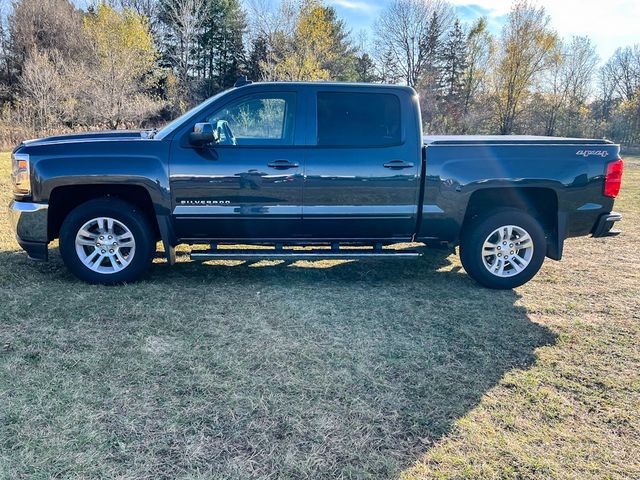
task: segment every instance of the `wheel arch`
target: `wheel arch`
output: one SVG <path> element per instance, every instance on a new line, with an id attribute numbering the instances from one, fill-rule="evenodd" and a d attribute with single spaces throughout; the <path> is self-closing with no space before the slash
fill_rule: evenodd
<path id="1" fill-rule="evenodd" d="M 547 249 L 546 256 L 559 261 L 562 257 L 563 246 L 566 233 L 566 215 L 559 211 L 559 201 L 557 192 L 553 188 L 543 187 L 496 187 L 476 190 L 470 196 L 465 213 L 462 226 L 462 232 L 474 219 L 490 210 L 497 208 L 513 208 L 527 212 L 540 222 L 547 239 Z"/>
<path id="2" fill-rule="evenodd" d="M 161 232 L 155 208 L 149 192 L 145 187 L 138 185 L 94 184 L 81 184 L 55 187 L 51 192 L 49 198 L 48 221 L 48 234 L 50 241 L 59 237 L 60 229 L 64 220 L 72 210 L 83 203 L 95 199 L 113 197 L 127 202 L 140 208 L 155 229 L 156 238 L 161 238 Z"/>

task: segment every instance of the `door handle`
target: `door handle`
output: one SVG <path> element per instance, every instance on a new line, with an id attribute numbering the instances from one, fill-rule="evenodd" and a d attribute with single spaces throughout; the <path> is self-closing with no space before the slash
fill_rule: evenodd
<path id="1" fill-rule="evenodd" d="M 291 162 L 287 160 L 276 160 L 268 163 L 268 167 L 276 169 L 285 169 L 298 168 L 299 164 L 296 162 Z"/>
<path id="2" fill-rule="evenodd" d="M 395 169 L 400 169 L 413 168 L 414 164 L 409 162 L 405 162 L 401 160 L 394 160 L 384 164 L 384 168 Z"/>

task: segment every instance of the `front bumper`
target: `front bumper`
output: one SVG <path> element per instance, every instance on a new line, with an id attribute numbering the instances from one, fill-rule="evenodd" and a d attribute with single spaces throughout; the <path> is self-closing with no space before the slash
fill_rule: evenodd
<path id="1" fill-rule="evenodd" d="M 601 215 L 592 233 L 593 237 L 597 238 L 601 237 L 614 236 L 620 234 L 620 231 L 612 231 L 614 224 L 622 219 L 622 214 L 615 212 L 610 213 Z"/>
<path id="2" fill-rule="evenodd" d="M 17 241 L 22 248 L 27 252 L 29 257 L 35 260 L 46 261 L 48 257 L 48 204 L 14 201 L 9 205 L 9 216 L 15 232 Z"/>

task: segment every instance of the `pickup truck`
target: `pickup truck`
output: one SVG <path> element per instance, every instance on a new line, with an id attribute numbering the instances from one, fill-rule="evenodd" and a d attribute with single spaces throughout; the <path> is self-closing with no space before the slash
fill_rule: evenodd
<path id="1" fill-rule="evenodd" d="M 160 240 L 169 263 L 174 264 L 177 244 L 208 245 L 207 250 L 191 251 L 192 259 L 316 259 L 419 258 L 424 247 L 397 249 L 383 247 L 406 242 L 453 249 L 459 246 L 462 266 L 473 279 L 489 288 L 510 289 L 528 282 L 540 269 L 545 258 L 561 260 L 565 238 L 579 236 L 607 237 L 621 216 L 611 210 L 620 188 L 623 165 L 618 146 L 604 140 L 517 136 L 423 136 L 418 96 L 411 87 L 386 85 L 326 83 L 253 83 L 241 78 L 234 88 L 216 95 L 158 131 L 120 131 L 66 135 L 22 142 L 13 152 L 14 200 L 9 208 L 19 244 L 32 259 L 48 260 L 48 243 L 59 238 L 59 251 L 68 269 L 85 282 L 114 285 L 139 279 L 150 266 Z M 233 249 L 239 243 L 260 248 Z"/>

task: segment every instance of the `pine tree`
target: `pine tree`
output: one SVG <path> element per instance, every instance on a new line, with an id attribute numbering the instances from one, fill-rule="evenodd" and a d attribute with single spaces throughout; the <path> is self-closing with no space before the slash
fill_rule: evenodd
<path id="1" fill-rule="evenodd" d="M 429 24 L 426 35 L 422 41 L 421 50 L 422 58 L 427 74 L 435 75 L 439 67 L 439 61 L 441 44 L 441 40 L 443 33 L 443 28 L 439 17 L 438 12 L 433 12 Z"/>
<path id="2" fill-rule="evenodd" d="M 448 102 L 458 102 L 462 96 L 464 85 L 464 74 L 467 67 L 467 47 L 466 36 L 458 19 L 456 19 L 453 27 L 447 37 L 439 54 L 442 77 L 441 84 L 443 99 Z"/>
<path id="3" fill-rule="evenodd" d="M 386 49 L 380 58 L 378 64 L 378 78 L 383 83 L 394 84 L 398 82 L 400 78 L 398 63 L 391 49 Z"/>
<path id="4" fill-rule="evenodd" d="M 363 53 L 363 54 L 355 57 L 355 80 L 359 82 L 372 83 L 377 82 L 381 79 L 376 73 L 375 68 L 375 64 L 373 60 L 367 53 Z"/>
<path id="5" fill-rule="evenodd" d="M 331 41 L 331 53 L 330 60 L 324 63 L 324 67 L 329 71 L 332 79 L 343 81 L 352 81 L 357 79 L 356 67 L 357 59 L 356 50 L 353 46 L 349 37 L 350 33 L 347 29 L 344 20 L 338 18 L 336 10 L 332 7 L 322 6 L 325 11 L 327 21 L 329 25 L 329 33 Z"/>
<path id="6" fill-rule="evenodd" d="M 245 58 L 243 35 L 246 28 L 246 19 L 239 0 L 208 0 L 207 11 L 208 11 L 207 20 L 203 27 L 203 32 L 199 39 L 200 55 L 199 74 L 204 78 L 204 95 L 207 97 L 232 86 L 243 71 Z"/>
<path id="7" fill-rule="evenodd" d="M 422 67 L 417 87 L 420 94 L 420 100 L 426 129 L 431 132 L 441 133 L 441 114 L 440 110 L 441 90 L 441 71 L 440 54 L 442 46 L 443 26 L 437 11 L 434 11 L 430 18 L 426 32 L 421 42 L 420 47 Z"/>
<path id="8" fill-rule="evenodd" d="M 251 43 L 251 48 L 247 59 L 246 70 L 247 77 L 251 80 L 256 81 L 262 80 L 264 73 L 263 66 L 268 60 L 269 46 L 267 38 L 260 35 L 253 39 Z"/>

